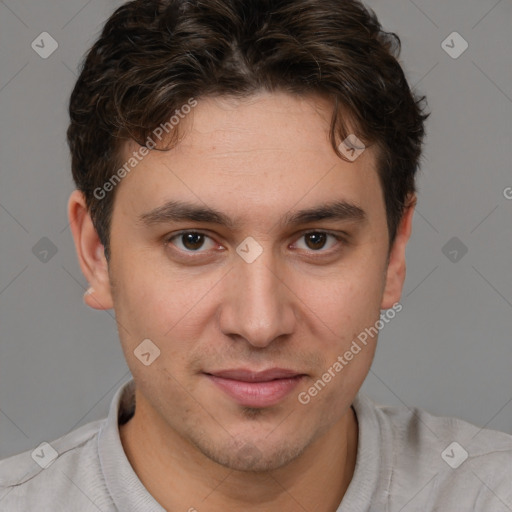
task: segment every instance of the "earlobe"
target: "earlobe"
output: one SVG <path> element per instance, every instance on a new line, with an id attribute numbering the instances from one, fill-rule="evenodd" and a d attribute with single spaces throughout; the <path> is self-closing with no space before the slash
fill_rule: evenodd
<path id="1" fill-rule="evenodd" d="M 82 271 L 90 286 L 88 293 L 84 294 L 83 299 L 86 304 L 92 308 L 102 310 L 113 308 L 113 303 L 108 272 L 108 263 L 104 254 L 104 248 L 99 238 L 87 208 L 84 195 L 80 190 L 74 190 L 70 196 L 67 209 L 69 221 L 80 266 Z"/>
<path id="2" fill-rule="evenodd" d="M 414 194 L 408 198 L 407 205 L 400 222 L 397 231 L 389 256 L 389 260 L 387 269 L 385 286 L 381 305 L 381 309 L 389 309 L 400 300 L 405 279 L 406 273 L 406 267 L 405 250 L 412 231 L 412 221 L 414 210 L 416 203 L 416 197 Z"/>

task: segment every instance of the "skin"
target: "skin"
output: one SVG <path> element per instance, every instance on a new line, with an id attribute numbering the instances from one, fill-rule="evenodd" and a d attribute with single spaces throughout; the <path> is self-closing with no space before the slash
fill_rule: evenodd
<path id="1" fill-rule="evenodd" d="M 331 105 L 317 96 L 297 97 L 282 93 L 261 93 L 243 101 L 224 98 L 203 99 L 179 125 L 181 142 L 169 152 L 150 152 L 117 187 L 111 229 L 111 260 L 108 265 L 81 193 L 75 190 L 69 199 L 68 212 L 81 269 L 94 290 L 83 299 L 92 309 L 115 309 L 122 348 L 136 384 L 136 410 L 133 418 L 119 430 L 129 462 L 149 492 L 166 510 L 259 510 L 282 512 L 301 510 L 332 512 L 338 507 L 353 476 L 357 452 L 358 426 L 352 403 L 369 370 L 374 355 L 375 337 L 305 406 L 296 399 L 299 392 L 308 390 L 347 349 L 358 334 L 378 320 L 380 312 L 399 301 L 405 275 L 405 247 L 410 235 L 414 198 L 403 216 L 393 246 L 389 246 L 384 198 L 375 167 L 375 148 L 369 147 L 353 162 L 342 161 L 333 151 L 328 138 Z M 259 370 L 273 367 L 290 368 L 306 375 L 297 388 L 276 405 L 260 408 L 242 407 L 213 384 L 202 372 L 241 367 Z M 181 199 L 218 209 L 238 222 L 237 229 L 201 222 L 184 221 L 147 227 L 137 217 L 171 199 Z M 282 226 L 276 221 L 291 211 L 325 204 L 333 200 L 345 200 L 365 210 L 365 220 L 323 220 L 299 226 Z M 161 350 L 160 356 L 147 367 L 134 355 L 135 348 L 147 337 Z M 248 235 L 259 243 L 263 252 L 253 263 L 246 263 L 235 250 Z M 207 234 L 197 251 L 180 236 L 165 244 L 165 237 L 186 229 Z M 312 242 L 306 234 L 326 230 L 345 237 L 343 242 L 328 236 L 323 247 Z M 127 159 L 138 146 L 132 141 L 123 148 Z"/>

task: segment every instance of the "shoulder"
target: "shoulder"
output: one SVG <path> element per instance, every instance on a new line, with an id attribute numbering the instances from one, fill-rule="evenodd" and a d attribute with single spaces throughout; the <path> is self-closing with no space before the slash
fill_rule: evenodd
<path id="1" fill-rule="evenodd" d="M 103 499 L 101 469 L 98 456 L 97 443 L 98 433 L 106 420 L 98 420 L 87 424 L 55 440 L 42 443 L 33 449 L 9 457 L 0 461 L 0 509 L 5 512 L 41 510 L 61 510 L 97 510 L 98 502 Z"/>
<path id="2" fill-rule="evenodd" d="M 434 415 L 420 408 L 403 406 L 395 407 L 378 405 L 367 397 L 363 397 L 364 407 L 373 410 L 381 435 L 381 452 L 390 473 L 387 494 L 402 497 L 402 505 L 412 498 L 411 507 L 415 502 L 426 510 L 466 510 L 491 512 L 512 510 L 512 435 L 502 432 L 479 427 L 461 419 Z"/>
<path id="3" fill-rule="evenodd" d="M 497 462 L 502 460 L 510 463 L 512 459 L 512 435 L 503 432 L 477 426 L 464 420 L 453 417 L 438 416 L 419 408 L 377 406 L 377 414 L 392 426 L 398 446 L 404 449 L 421 451 L 425 448 L 442 448 L 438 455 L 449 467 L 460 466 L 466 460 L 477 462 L 490 458 Z"/>

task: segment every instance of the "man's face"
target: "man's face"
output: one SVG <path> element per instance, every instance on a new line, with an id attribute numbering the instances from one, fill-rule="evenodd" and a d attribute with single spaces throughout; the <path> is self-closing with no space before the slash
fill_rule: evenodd
<path id="1" fill-rule="evenodd" d="M 328 136 L 331 111 L 326 101 L 310 97 L 302 99 L 283 94 L 264 94 L 241 102 L 203 99 L 180 124 L 181 142 L 169 152 L 150 152 L 117 187 L 112 221 L 110 274 L 115 311 L 123 350 L 138 390 L 162 427 L 169 428 L 212 460 L 235 469 L 271 470 L 292 461 L 345 415 L 369 370 L 377 340 L 373 339 L 305 405 L 299 399 L 350 347 L 355 337 L 378 320 L 385 290 L 388 249 L 388 236 L 384 201 L 375 166 L 375 153 L 368 147 L 353 163 L 340 160 L 333 151 Z M 197 208 L 214 209 L 233 221 L 232 227 L 207 220 L 171 220 L 160 222 L 147 213 L 170 202 L 185 202 Z M 298 210 L 316 209 L 343 202 L 339 217 L 287 223 Z M 133 351 L 147 338 L 161 351 L 150 365 L 143 364 Z M 139 147 L 133 144 L 126 147 L 126 159 Z"/>

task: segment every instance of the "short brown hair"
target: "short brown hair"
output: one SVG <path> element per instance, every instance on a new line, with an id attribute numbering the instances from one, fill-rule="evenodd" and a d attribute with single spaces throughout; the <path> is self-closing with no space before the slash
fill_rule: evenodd
<path id="1" fill-rule="evenodd" d="M 349 134 L 347 122 L 349 118 L 358 136 L 366 145 L 375 144 L 378 150 L 377 168 L 385 199 L 390 245 L 393 240 L 409 194 L 415 191 L 415 174 L 418 168 L 424 134 L 424 120 L 428 117 L 423 108 L 424 96 L 418 99 L 410 89 L 398 60 L 401 39 L 395 34 L 383 31 L 375 13 L 356 0 L 134 0 L 119 7 L 107 21 L 99 38 L 87 54 L 70 99 L 70 123 L 67 134 L 72 157 L 72 173 L 77 188 L 83 192 L 95 228 L 109 258 L 109 235 L 115 190 L 99 200 L 93 191 L 103 186 L 120 166 L 120 149 L 123 142 L 132 139 L 144 146 L 147 137 L 192 97 L 223 96 L 246 97 L 261 90 L 286 92 L 294 95 L 319 94 L 331 101 L 334 107 L 329 136 L 334 150 L 342 158 L 337 146 Z"/>

